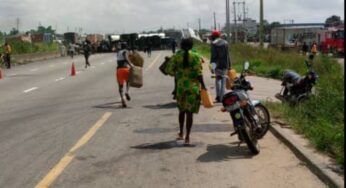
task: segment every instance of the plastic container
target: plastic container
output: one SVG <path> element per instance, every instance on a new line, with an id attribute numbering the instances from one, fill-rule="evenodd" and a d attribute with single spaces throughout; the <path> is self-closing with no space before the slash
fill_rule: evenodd
<path id="1" fill-rule="evenodd" d="M 212 97 L 208 91 L 203 89 L 201 89 L 201 101 L 204 107 L 207 108 L 211 108 L 215 105 L 214 104 Z"/>

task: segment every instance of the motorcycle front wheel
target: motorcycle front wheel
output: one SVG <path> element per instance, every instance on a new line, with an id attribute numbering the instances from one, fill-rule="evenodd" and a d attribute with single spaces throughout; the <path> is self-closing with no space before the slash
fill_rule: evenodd
<path id="1" fill-rule="evenodd" d="M 249 117 L 244 117 L 244 127 L 240 128 L 240 130 L 239 131 L 243 139 L 246 143 L 248 147 L 252 154 L 256 155 L 259 154 L 260 151 L 259 146 L 257 139 L 257 137 L 255 134 L 254 126 L 253 126 L 248 118 Z"/>

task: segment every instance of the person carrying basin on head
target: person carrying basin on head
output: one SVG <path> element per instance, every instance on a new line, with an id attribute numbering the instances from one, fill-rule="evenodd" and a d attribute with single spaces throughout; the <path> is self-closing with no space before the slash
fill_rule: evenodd
<path id="1" fill-rule="evenodd" d="M 120 98 L 121 96 L 122 107 L 126 109 L 127 105 L 123 95 L 123 89 L 125 82 L 126 84 L 126 93 L 125 91 L 126 100 L 130 101 L 131 99 L 129 95 L 129 81 L 128 83 L 129 77 L 129 66 L 132 66 L 128 56 L 129 55 L 129 51 L 127 49 L 127 45 L 124 41 L 120 46 L 120 50 L 117 53 L 117 64 L 116 77 L 118 82 L 119 90 Z"/>
<path id="2" fill-rule="evenodd" d="M 180 130 L 177 136 L 177 140 L 183 139 L 184 135 L 184 124 L 186 118 L 186 131 L 185 140 L 184 144 L 190 144 L 190 135 L 191 129 L 193 122 L 193 114 L 199 112 L 200 105 L 201 101 L 200 88 L 206 89 L 203 78 L 202 73 L 202 65 L 201 60 L 199 55 L 191 50 L 193 45 L 193 40 L 190 38 L 181 40 L 181 49 L 175 54 L 171 57 L 170 62 L 165 69 L 168 74 L 175 77 L 177 81 L 176 95 L 177 105 L 179 112 L 179 124 Z"/>

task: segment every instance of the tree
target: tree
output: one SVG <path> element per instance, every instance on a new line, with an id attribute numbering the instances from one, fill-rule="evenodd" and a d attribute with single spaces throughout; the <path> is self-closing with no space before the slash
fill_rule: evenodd
<path id="1" fill-rule="evenodd" d="M 11 32 L 10 30 L 10 35 L 15 35 L 19 33 L 19 32 L 16 28 L 12 28 Z"/>
<path id="2" fill-rule="evenodd" d="M 53 30 L 51 26 L 46 27 L 42 26 L 38 26 L 37 30 L 31 30 L 32 33 L 48 33 L 55 34 L 55 30 Z"/>
<path id="3" fill-rule="evenodd" d="M 333 15 L 329 17 L 328 17 L 325 22 L 326 27 L 329 27 L 336 26 L 342 23 L 340 16 Z"/>

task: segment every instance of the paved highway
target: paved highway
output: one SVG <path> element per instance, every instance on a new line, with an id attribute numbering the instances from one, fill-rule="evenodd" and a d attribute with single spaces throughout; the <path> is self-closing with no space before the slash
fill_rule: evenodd
<path id="1" fill-rule="evenodd" d="M 130 89 L 131 99 L 126 109 L 120 108 L 120 101 L 114 73 L 116 65 L 115 54 L 100 54 L 91 56 L 90 60 L 92 67 L 85 70 L 83 56 L 78 56 L 73 59 L 66 57 L 17 66 L 10 70 L 4 70 L 5 78 L 0 81 L 0 187 L 146 187 L 315 187 L 326 187 L 323 183 L 315 176 L 292 154 L 288 148 L 269 133 L 260 141 L 261 153 L 256 156 L 252 156 L 245 145 L 238 147 L 235 143 L 237 138 L 228 136 L 232 129 L 229 115 L 219 112 L 220 107 L 219 103 L 212 109 L 201 108 L 200 113 L 196 115 L 191 137 L 192 147 L 182 147 L 182 143 L 174 141 L 178 129 L 177 118 L 178 113 L 171 95 L 173 79 L 163 75 L 157 70 L 165 55 L 170 55 L 170 51 L 154 51 L 151 58 L 145 56 L 144 79 L 144 87 L 140 89 Z M 262 80 L 265 84 L 254 84 L 262 82 L 253 82 L 255 89 L 253 93 L 255 98 L 266 98 L 265 91 L 276 91 L 280 83 L 269 80 Z M 209 89 L 213 93 L 213 82 L 206 70 L 205 78 Z M 74 78 L 70 76 L 72 60 L 76 65 L 77 74 Z M 278 83 L 277 88 L 272 86 Z"/>

